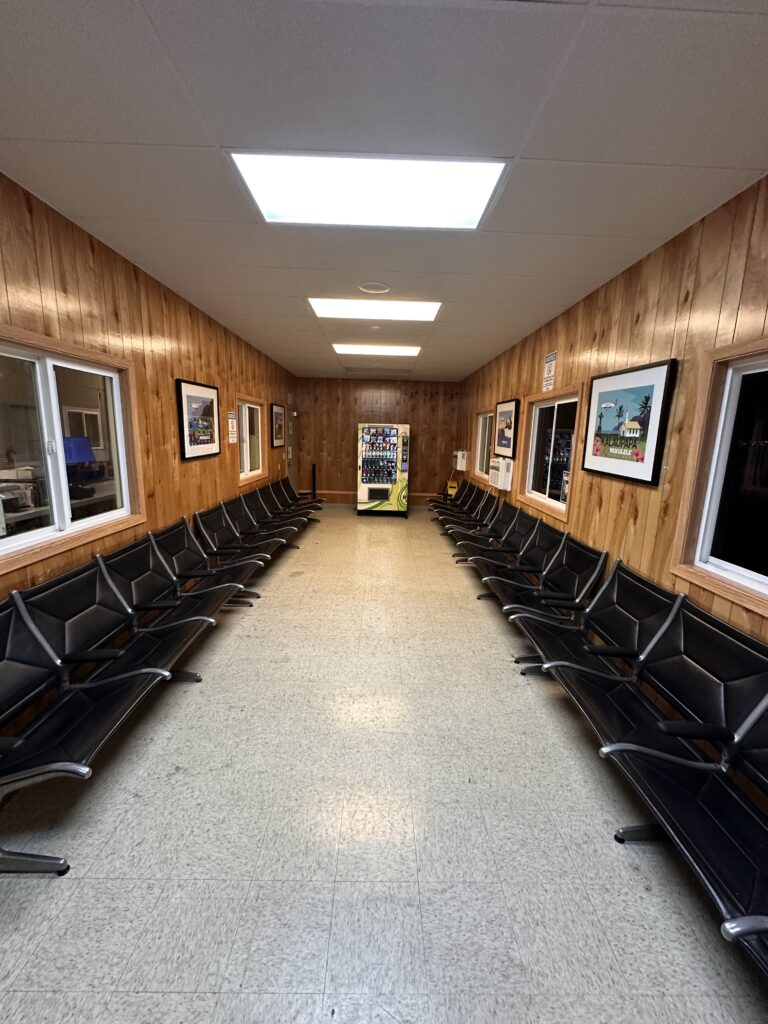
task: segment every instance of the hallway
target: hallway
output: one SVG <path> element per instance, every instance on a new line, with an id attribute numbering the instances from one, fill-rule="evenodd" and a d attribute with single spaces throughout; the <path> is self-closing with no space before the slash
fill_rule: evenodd
<path id="1" fill-rule="evenodd" d="M 189 661 L 205 682 L 161 689 L 96 764 L 91 782 L 47 785 L 17 798 L 0 819 L 2 845 L 67 855 L 73 868 L 66 878 L 0 877 L 0 1017 L 9 1024 L 320 1024 L 619 1024 L 753 1024 L 768 1019 L 765 996 L 744 958 L 724 943 L 709 905 L 671 849 L 660 845 L 618 846 L 611 837 L 616 826 L 644 819 L 614 770 L 597 757 L 597 744 L 560 690 L 540 675 L 521 677 L 511 658 L 521 646 L 495 603 L 473 600 L 480 587 L 473 571 L 452 565 L 453 548 L 422 508 L 406 519 L 357 519 L 348 507 L 326 506 L 317 525 L 257 583 L 264 597 L 250 609 L 232 609 Z"/>

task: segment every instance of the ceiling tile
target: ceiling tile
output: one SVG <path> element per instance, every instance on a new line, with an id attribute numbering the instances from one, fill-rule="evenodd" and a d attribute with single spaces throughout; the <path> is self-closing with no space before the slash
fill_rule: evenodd
<path id="1" fill-rule="evenodd" d="M 115 145 L 0 140 L 0 165 L 5 173 L 69 217 L 137 218 L 169 221 L 180 220 L 248 221 L 255 217 L 219 150 L 209 148 Z"/>
<path id="2" fill-rule="evenodd" d="M 140 264 L 173 263 L 212 267 L 227 266 L 254 267 L 279 267 L 281 261 L 274 239 L 274 228 L 258 223 L 229 223 L 177 220 L 173 222 L 154 220 L 83 217 L 75 219 L 82 227 L 128 258 Z"/>
<path id="3" fill-rule="evenodd" d="M 233 147 L 461 156 L 514 156 L 527 128 L 532 110 L 539 103 L 577 25 L 579 8 L 560 4 L 498 3 L 491 5 L 390 5 L 252 0 L 143 0 L 175 63 L 222 146 Z M 504 103 L 488 102 L 493 96 L 504 97 Z"/>
<path id="4" fill-rule="evenodd" d="M 294 305 L 292 311 L 304 312 L 306 305 L 305 299 L 297 296 L 289 271 L 276 268 L 213 266 L 202 264 L 141 263 L 143 269 L 152 276 L 180 294 L 199 305 L 208 301 L 221 301 L 229 297 L 236 299 L 249 297 L 253 305 L 266 309 L 259 300 L 267 297 L 284 299 L 291 297 L 294 303 L 301 302 L 300 308 Z M 233 302 L 232 310 L 238 306 Z"/>
<path id="5" fill-rule="evenodd" d="M 91 0 L 3 0 L 0 51 L 0 137 L 20 139 L 53 139 L 77 141 L 206 145 L 214 141 L 187 95 L 141 5 L 133 0 L 111 0 L 107 3 L 95 3 Z"/>
<path id="6" fill-rule="evenodd" d="M 496 232 L 482 232 L 475 240 L 470 260 L 474 273 L 566 277 L 577 270 L 579 274 L 606 280 L 660 245 L 665 239 L 659 237 L 645 238 L 631 238 L 596 236 L 519 234 Z"/>
<path id="7" fill-rule="evenodd" d="M 510 173 L 506 186 L 485 225 L 485 230 L 549 234 L 571 234 L 644 237 L 651 235 L 671 237 L 752 183 L 759 175 L 755 170 L 651 166 L 647 165 L 578 163 L 563 161 L 520 160 Z"/>
<path id="8" fill-rule="evenodd" d="M 648 10 L 600 8 L 593 11 L 522 154 L 534 158 L 692 166 L 765 168 L 768 164 L 768 135 L 765 131 L 765 112 L 768 107 L 768 76 L 765 72 L 765 54 L 768 49 L 768 18 Z"/>
<path id="9" fill-rule="evenodd" d="M 428 231 L 424 230 L 327 227 L 323 228 L 281 225 L 282 230 L 274 234 L 275 242 L 285 265 L 298 268 L 347 269 L 361 267 L 377 266 L 384 275 L 389 271 L 422 272 L 427 268 L 432 272 L 447 272 L 459 270 L 468 257 L 476 233 L 467 231 Z"/>

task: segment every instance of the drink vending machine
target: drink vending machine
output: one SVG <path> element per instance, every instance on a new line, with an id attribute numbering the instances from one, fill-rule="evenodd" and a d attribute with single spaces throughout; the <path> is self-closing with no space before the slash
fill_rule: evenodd
<path id="1" fill-rule="evenodd" d="M 358 468 L 357 513 L 384 513 L 408 516 L 409 424 L 358 424 Z"/>

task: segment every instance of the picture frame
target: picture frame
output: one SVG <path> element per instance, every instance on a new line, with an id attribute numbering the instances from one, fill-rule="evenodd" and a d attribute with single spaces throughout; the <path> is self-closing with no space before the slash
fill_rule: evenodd
<path id="1" fill-rule="evenodd" d="M 270 403 L 271 439 L 271 447 L 274 448 L 284 447 L 286 443 L 286 430 L 285 407 L 279 404 Z"/>
<path id="2" fill-rule="evenodd" d="M 678 361 L 671 359 L 595 376 L 591 380 L 582 466 L 584 470 L 655 486 L 659 483 Z"/>
<path id="3" fill-rule="evenodd" d="M 183 379 L 176 378 L 177 409 L 179 421 L 180 455 L 182 461 L 186 461 L 219 455 L 221 451 L 219 402 L 219 392 L 217 387 Z"/>
<path id="4" fill-rule="evenodd" d="M 500 456 L 514 459 L 516 454 L 520 403 L 517 398 L 496 403 L 494 423 L 494 440 L 493 455 Z"/>

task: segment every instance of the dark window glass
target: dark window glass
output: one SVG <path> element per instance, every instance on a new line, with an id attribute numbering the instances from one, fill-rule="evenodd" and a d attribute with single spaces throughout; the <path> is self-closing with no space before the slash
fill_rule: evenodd
<path id="1" fill-rule="evenodd" d="M 768 519 L 768 371 L 743 375 L 735 416 L 713 539 L 710 552 L 711 556 L 768 577 L 768 543 L 765 530 Z"/>
<path id="2" fill-rule="evenodd" d="M 567 495 L 567 484 L 571 463 L 577 404 L 574 400 L 551 406 L 540 408 L 537 416 L 533 450 L 534 454 L 531 481 L 531 490 L 545 495 L 553 500 L 565 502 Z"/>

